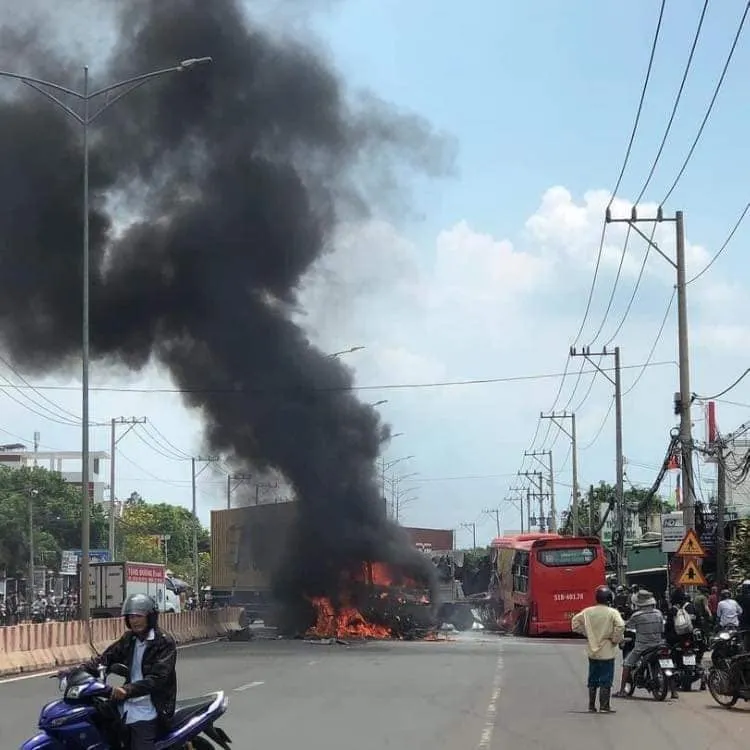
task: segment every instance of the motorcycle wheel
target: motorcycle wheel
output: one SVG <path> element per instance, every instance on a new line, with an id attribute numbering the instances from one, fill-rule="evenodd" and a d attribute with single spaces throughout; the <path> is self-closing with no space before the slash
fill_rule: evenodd
<path id="1" fill-rule="evenodd" d="M 631 674 L 631 677 L 625 686 L 625 693 L 629 698 L 634 694 L 635 688 L 635 680 Z"/>
<path id="2" fill-rule="evenodd" d="M 651 689 L 650 691 L 655 701 L 660 702 L 664 701 L 666 699 L 669 688 L 669 681 L 660 666 L 654 665 L 651 669 Z"/>
<path id="3" fill-rule="evenodd" d="M 722 692 L 726 681 L 728 681 L 728 674 L 726 670 L 720 669 L 711 669 L 708 676 L 707 685 L 712 697 L 718 705 L 728 709 L 732 708 L 738 702 L 738 696 L 734 695 L 728 695 Z"/>

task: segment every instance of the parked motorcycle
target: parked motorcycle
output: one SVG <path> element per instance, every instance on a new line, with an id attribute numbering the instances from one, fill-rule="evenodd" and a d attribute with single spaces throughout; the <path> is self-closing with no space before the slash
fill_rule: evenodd
<path id="1" fill-rule="evenodd" d="M 38 726 L 41 731 L 22 744 L 21 750 L 86 750 L 92 748 L 99 750 L 121 750 L 125 732 L 116 703 L 110 700 L 113 687 L 107 683 L 108 675 L 113 674 L 128 679 L 128 669 L 123 665 L 114 664 L 108 669 L 100 668 L 98 677 L 94 677 L 84 670 L 79 668 L 56 675 L 64 698 L 47 704 L 41 711 Z M 158 739 L 157 746 L 162 749 L 191 747 L 195 750 L 213 750 L 212 740 L 224 750 L 230 750 L 231 740 L 222 729 L 214 726 L 215 721 L 227 711 L 228 699 L 222 690 L 200 698 L 177 700 L 176 710 L 166 733 Z"/>
<path id="2" fill-rule="evenodd" d="M 664 701 L 669 691 L 670 686 L 676 675 L 675 665 L 668 645 L 662 643 L 645 652 L 637 664 L 631 671 L 630 678 L 625 687 L 625 691 L 628 696 L 632 696 L 636 688 L 644 689 L 650 692 L 655 701 Z M 623 657 L 627 656 L 634 646 L 636 635 L 635 630 L 626 629 L 623 642 L 619 645 L 623 651 Z"/>
<path id="3" fill-rule="evenodd" d="M 676 667 L 675 683 L 678 688 L 689 692 L 696 681 L 700 681 L 700 690 L 706 690 L 706 678 L 705 671 L 702 665 L 702 658 L 705 651 L 705 639 L 701 630 L 696 628 L 690 633 L 680 636 L 679 641 L 672 644 L 671 655 Z"/>
<path id="4" fill-rule="evenodd" d="M 718 631 L 711 640 L 711 656 L 712 666 L 718 669 L 725 669 L 730 659 L 740 655 L 745 651 L 745 635 L 747 631 L 731 627 Z"/>
<path id="5" fill-rule="evenodd" d="M 708 676 L 708 688 L 714 700 L 721 706 L 728 709 L 733 707 L 740 698 L 746 701 L 750 701 L 750 654 L 744 653 L 737 656 L 730 657 L 722 667 L 711 667 Z"/>

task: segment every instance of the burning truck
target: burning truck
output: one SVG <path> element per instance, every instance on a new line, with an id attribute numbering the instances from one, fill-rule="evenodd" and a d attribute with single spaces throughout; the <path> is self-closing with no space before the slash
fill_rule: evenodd
<path id="1" fill-rule="evenodd" d="M 436 588 L 411 578 L 396 566 L 377 561 L 365 561 L 340 570 L 336 597 L 310 596 L 300 603 L 291 624 L 284 620 L 284 608 L 279 604 L 275 585 L 293 540 L 292 533 L 298 518 L 299 506 L 296 501 L 211 511 L 212 597 L 217 603 L 243 607 L 251 619 L 262 619 L 266 624 L 279 626 L 285 635 L 328 638 L 428 638 L 438 625 Z M 319 555 L 326 556 L 322 548 Z"/>

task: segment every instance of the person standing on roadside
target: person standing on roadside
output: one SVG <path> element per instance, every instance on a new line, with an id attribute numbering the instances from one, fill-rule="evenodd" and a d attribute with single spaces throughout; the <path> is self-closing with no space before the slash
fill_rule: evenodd
<path id="1" fill-rule="evenodd" d="M 589 712 L 597 712 L 596 699 L 598 690 L 599 696 L 599 710 L 604 713 L 614 713 L 610 703 L 611 692 L 614 680 L 615 660 L 618 651 L 617 646 L 624 638 L 624 622 L 618 610 L 611 606 L 614 598 L 611 589 L 606 586 L 600 586 L 595 593 L 596 604 L 581 611 L 572 618 L 571 623 L 573 632 L 583 635 L 587 638 L 587 651 L 589 663 L 588 678 Z"/>

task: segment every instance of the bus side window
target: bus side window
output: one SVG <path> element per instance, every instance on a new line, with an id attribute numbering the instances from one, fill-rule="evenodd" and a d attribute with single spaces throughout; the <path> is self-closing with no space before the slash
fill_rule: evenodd
<path id="1" fill-rule="evenodd" d="M 517 593 L 528 593 L 529 563 L 529 552 L 519 551 L 515 555 L 512 568 L 513 584 L 513 591 Z"/>

